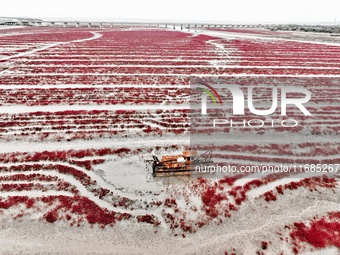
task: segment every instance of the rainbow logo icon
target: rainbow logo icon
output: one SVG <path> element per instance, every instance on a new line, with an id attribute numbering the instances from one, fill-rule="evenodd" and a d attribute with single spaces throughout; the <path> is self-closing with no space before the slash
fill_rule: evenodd
<path id="1" fill-rule="evenodd" d="M 222 105 L 222 101 L 220 96 L 216 90 L 211 86 L 205 83 L 199 82 L 198 83 L 206 87 L 208 88 L 202 88 L 200 87 L 199 89 L 208 94 L 214 103 L 215 104 L 217 104 L 216 96 L 219 102 L 221 106 Z M 208 90 L 209 89 L 211 90 Z"/>

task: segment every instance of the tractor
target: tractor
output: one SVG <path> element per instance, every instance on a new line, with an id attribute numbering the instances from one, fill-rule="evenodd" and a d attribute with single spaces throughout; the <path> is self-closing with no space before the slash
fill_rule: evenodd
<path id="1" fill-rule="evenodd" d="M 212 159 L 212 150 L 209 150 L 199 156 L 196 151 L 184 150 L 181 155 L 162 156 L 161 161 L 157 156 L 153 155 L 151 160 L 146 160 L 147 164 L 152 168 L 153 177 L 165 176 L 182 175 L 186 175 L 196 173 L 196 167 L 200 166 L 201 167 L 205 165 L 210 165 L 213 163 Z"/>

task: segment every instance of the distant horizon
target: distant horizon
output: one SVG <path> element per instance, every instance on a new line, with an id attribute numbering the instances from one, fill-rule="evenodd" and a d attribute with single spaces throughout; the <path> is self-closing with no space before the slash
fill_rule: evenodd
<path id="1" fill-rule="evenodd" d="M 191 0 L 174 0 L 170 2 L 163 2 L 155 0 L 85 0 L 81 1 L 75 0 L 61 0 L 57 1 L 35 0 L 26 1 L 24 0 L 17 0 L 13 8 L 13 3 L 8 1 L 1 4 L 0 16 L 7 17 L 30 17 L 38 19 L 72 19 L 99 20 L 103 21 L 108 20 L 135 20 L 139 21 L 143 20 L 152 21 L 206 22 L 223 23 L 245 23 L 298 24 L 336 24 L 340 18 L 340 1 L 336 0 L 264 0 L 241 0 L 237 1 L 223 0 L 212 0 L 199 2 Z"/>
<path id="2" fill-rule="evenodd" d="M 286 25 L 290 24 L 303 25 L 340 25 L 340 21 L 328 22 L 308 21 L 310 22 L 294 21 L 286 22 L 264 21 L 237 21 L 229 20 L 231 21 L 208 20 L 174 20 L 166 19 L 162 20 L 158 19 L 143 19 L 121 18 L 101 18 L 87 17 L 89 18 L 81 17 L 39 17 L 25 16 L 27 17 L 19 16 L 13 17 L 4 16 L 0 16 L 0 19 L 27 19 L 47 21 L 52 21 L 59 22 L 57 21 L 76 22 L 114 22 L 139 23 L 137 22 L 144 23 L 176 23 L 174 24 L 182 23 L 186 23 L 209 24 L 264 24 L 264 25 L 268 24 L 272 24 L 279 25 L 279 24 Z"/>

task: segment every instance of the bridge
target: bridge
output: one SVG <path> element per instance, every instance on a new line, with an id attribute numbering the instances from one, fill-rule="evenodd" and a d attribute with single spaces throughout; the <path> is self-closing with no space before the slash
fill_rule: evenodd
<path id="1" fill-rule="evenodd" d="M 26 26 L 41 27 L 80 27 L 97 28 L 124 27 L 149 27 L 170 28 L 177 29 L 175 28 L 186 29 L 213 28 L 263 28 L 268 27 L 268 25 L 254 24 L 233 24 L 211 23 L 202 23 L 174 22 L 120 22 L 116 21 L 112 22 L 107 21 L 103 22 L 97 21 L 87 21 L 51 20 L 45 20 L 29 18 L 11 17 L 0 17 L 0 25 Z"/>
<path id="2" fill-rule="evenodd" d="M 183 29 L 188 29 L 211 28 L 262 28 L 267 27 L 262 25 L 244 24 L 224 24 L 190 23 L 168 22 L 167 23 L 151 22 L 101 22 L 67 21 L 39 21 L 37 22 L 32 22 L 28 24 L 31 26 L 36 26 L 59 27 L 85 27 L 110 28 L 119 26 L 120 27 L 152 27 L 167 28 L 171 28 L 176 29 L 176 27 Z"/>

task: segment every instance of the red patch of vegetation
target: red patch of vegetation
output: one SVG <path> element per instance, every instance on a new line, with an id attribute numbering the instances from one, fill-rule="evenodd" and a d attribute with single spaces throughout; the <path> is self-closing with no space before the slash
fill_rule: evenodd
<path id="1" fill-rule="evenodd" d="M 282 195 L 284 194 L 282 185 L 280 185 L 276 187 L 277 192 Z"/>
<path id="2" fill-rule="evenodd" d="M 216 193 L 216 187 L 211 187 L 202 193 L 202 200 L 205 207 L 206 214 L 213 218 L 217 217 L 218 215 L 218 210 L 216 209 L 216 205 L 222 201 L 227 199 L 226 196 Z"/>
<path id="3" fill-rule="evenodd" d="M 32 198 L 31 198 L 27 200 L 25 204 L 26 204 L 26 206 L 28 209 L 33 207 L 35 203 L 35 200 Z"/>
<path id="4" fill-rule="evenodd" d="M 54 222 L 59 219 L 62 214 L 64 214 L 67 220 L 70 220 L 71 218 L 70 214 L 75 214 L 80 216 L 78 223 L 82 222 L 84 217 L 90 224 L 99 224 L 102 226 L 115 223 L 117 221 L 126 220 L 131 218 L 131 215 L 127 213 L 117 213 L 104 208 L 100 207 L 91 200 L 86 197 L 74 196 L 75 197 L 61 196 L 49 196 L 38 198 L 33 199 L 26 196 L 15 196 L 9 197 L 5 200 L 0 197 L 0 208 L 5 209 L 15 206 L 21 203 L 25 204 L 27 208 L 33 208 L 36 201 L 41 201 L 49 206 L 56 205 L 53 209 L 47 212 L 43 217 L 46 221 L 50 222 Z"/>
<path id="5" fill-rule="evenodd" d="M 224 253 L 224 255 L 228 255 L 229 254 L 226 250 Z M 236 253 L 232 253 L 229 255 L 236 255 Z"/>
<path id="6" fill-rule="evenodd" d="M 220 184 L 224 184 L 225 183 L 229 185 L 230 186 L 232 186 L 236 180 L 236 178 L 226 177 L 220 180 L 219 181 Z"/>
<path id="7" fill-rule="evenodd" d="M 13 206 L 17 205 L 21 203 L 27 203 L 29 199 L 27 196 L 10 196 L 12 197 L 8 197 L 4 202 L 0 196 L 0 208 L 3 209 L 7 209 Z"/>
<path id="8" fill-rule="evenodd" d="M 160 223 L 154 215 L 150 215 L 146 214 L 148 215 L 143 215 L 137 216 L 137 221 L 139 222 L 143 222 L 147 223 L 152 224 L 155 226 L 158 226 Z"/>
<path id="9" fill-rule="evenodd" d="M 337 182 L 336 181 L 334 178 L 330 178 L 325 176 L 324 177 L 320 177 L 306 178 L 296 182 L 293 181 L 283 186 L 284 189 L 288 189 L 292 190 L 297 189 L 300 187 L 304 187 L 309 189 L 311 191 L 316 190 L 317 187 L 332 188 L 336 187 Z"/>
<path id="10" fill-rule="evenodd" d="M 241 186 L 237 186 L 235 187 L 229 191 L 229 194 L 234 197 L 235 201 L 236 204 L 239 205 L 244 201 L 246 200 L 246 193 L 242 188 Z"/>
<path id="11" fill-rule="evenodd" d="M 126 153 L 132 152 L 127 148 L 119 148 L 117 149 L 105 148 L 102 149 L 93 149 L 81 150 L 73 151 L 75 150 L 61 151 L 48 151 L 38 152 L 31 154 L 26 152 L 22 153 L 4 153 L 0 154 L 0 162 L 7 163 L 25 162 L 52 161 L 57 162 L 55 161 L 60 161 L 73 163 L 78 164 L 87 168 L 89 164 L 99 164 L 104 162 L 104 159 L 94 159 L 89 161 L 69 160 L 69 158 L 79 158 L 110 155 L 115 155 L 122 156 Z"/>
<path id="12" fill-rule="evenodd" d="M 175 199 L 171 199 L 167 198 L 164 203 L 165 206 L 170 208 L 174 206 L 175 207 L 177 207 L 177 203 Z"/>
<path id="13" fill-rule="evenodd" d="M 180 222 L 180 228 L 185 232 L 189 232 L 191 233 L 195 231 L 192 226 L 187 224 L 184 219 L 181 219 Z"/>
<path id="14" fill-rule="evenodd" d="M 275 193 L 274 195 L 273 191 L 269 191 L 263 194 L 263 195 L 265 199 L 267 202 L 271 201 L 275 201 L 277 199 Z"/>
<path id="15" fill-rule="evenodd" d="M 58 214 L 57 211 L 49 211 L 51 212 L 47 212 L 43 217 L 47 220 L 46 221 L 51 223 L 55 222 L 58 218 Z"/>
<path id="16" fill-rule="evenodd" d="M 294 253 L 298 253 L 299 249 L 301 246 L 301 242 L 307 243 L 316 248 L 324 248 L 328 246 L 334 246 L 340 249 L 340 238 L 339 234 L 340 228 L 340 212 L 331 212 L 329 214 L 329 218 L 325 217 L 317 220 L 312 221 L 308 226 L 304 223 L 300 222 L 296 222 L 290 235 L 293 240 L 294 249 Z"/>
<path id="17" fill-rule="evenodd" d="M 261 244 L 261 248 L 264 250 L 268 248 L 268 242 L 264 241 L 262 241 Z"/>
<path id="18" fill-rule="evenodd" d="M 99 191 L 99 198 L 101 199 L 106 196 L 106 195 L 110 193 L 110 190 L 109 190 L 105 188 L 100 188 Z"/>

